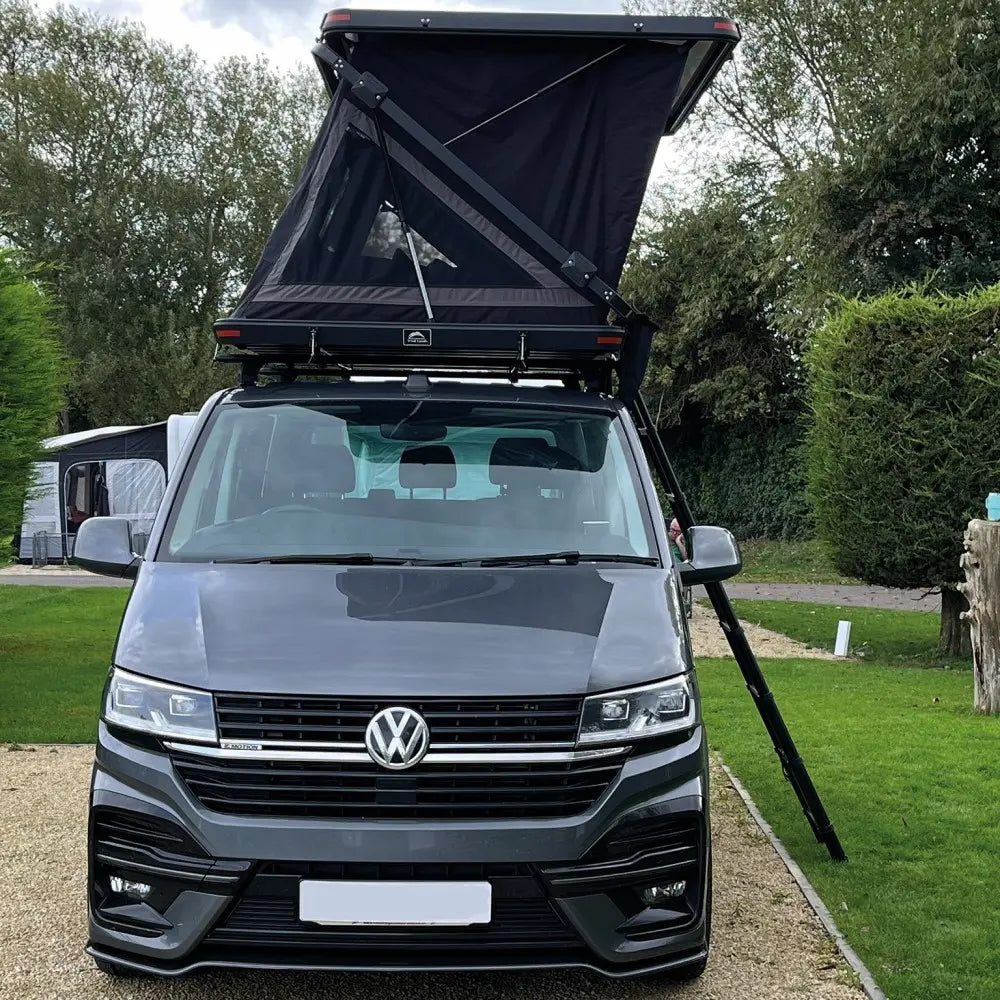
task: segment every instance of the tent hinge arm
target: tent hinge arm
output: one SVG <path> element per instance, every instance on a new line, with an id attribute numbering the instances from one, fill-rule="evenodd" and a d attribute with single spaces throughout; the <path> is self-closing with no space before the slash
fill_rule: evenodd
<path id="1" fill-rule="evenodd" d="M 358 101 L 370 109 L 377 109 L 390 93 L 388 87 L 368 71 L 363 72 L 351 88 L 351 93 Z"/>
<path id="2" fill-rule="evenodd" d="M 597 274 L 597 265 L 579 251 L 572 251 L 561 267 L 562 274 L 576 287 L 588 289 L 602 299 L 622 319 L 629 319 L 634 311 L 633 307 L 620 296 L 618 292 L 601 279 Z"/>

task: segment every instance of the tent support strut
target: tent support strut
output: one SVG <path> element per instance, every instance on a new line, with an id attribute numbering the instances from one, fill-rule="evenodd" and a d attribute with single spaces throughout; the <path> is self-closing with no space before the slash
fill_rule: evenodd
<path id="1" fill-rule="evenodd" d="M 384 131 L 377 112 L 373 110 L 372 117 L 376 127 L 379 144 L 383 154 L 387 174 L 393 193 L 395 211 L 408 246 L 412 263 L 428 321 L 433 322 L 434 314 L 429 295 L 418 258 L 414 239 L 406 218 L 405 210 L 394 172 Z"/>

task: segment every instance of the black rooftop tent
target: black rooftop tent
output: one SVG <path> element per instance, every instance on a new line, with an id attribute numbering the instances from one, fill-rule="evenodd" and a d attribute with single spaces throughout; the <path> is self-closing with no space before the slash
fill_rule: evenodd
<path id="1" fill-rule="evenodd" d="M 715 19 L 586 15 L 382 12 L 351 9 L 328 13 L 315 54 L 332 98 L 329 111 L 304 171 L 234 315 L 216 326 L 218 336 L 233 346 L 359 364 L 394 354 L 402 365 L 459 357 L 509 362 L 528 353 L 539 363 L 600 361 L 621 353 L 633 313 L 615 293 L 660 139 L 678 128 L 740 38 L 735 23 Z"/>
<path id="2" fill-rule="evenodd" d="M 640 391 L 654 328 L 616 290 L 659 140 L 678 129 L 741 38 L 738 26 L 729 20 L 708 18 L 388 11 L 335 9 L 326 16 L 314 54 L 331 96 L 330 107 L 309 160 L 234 314 L 214 327 L 220 346 L 234 349 L 218 360 L 242 362 L 242 384 L 253 384 L 268 362 L 278 363 L 285 378 L 301 370 L 384 375 L 418 371 L 562 377 L 568 384 L 617 393 L 631 412 L 648 456 L 683 531 L 694 527 L 694 518 Z M 721 582 L 704 585 L 752 697 L 815 836 L 838 861 L 846 857 Z"/>

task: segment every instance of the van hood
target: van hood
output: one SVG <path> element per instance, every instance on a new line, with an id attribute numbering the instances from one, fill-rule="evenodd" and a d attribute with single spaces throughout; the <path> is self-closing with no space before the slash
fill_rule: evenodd
<path id="1" fill-rule="evenodd" d="M 123 619 L 115 656 L 115 664 L 130 671 L 187 686 L 222 692 L 355 696 L 386 698 L 564 695 L 611 690 L 682 673 L 689 668 L 687 630 L 670 572 L 653 568 L 586 565 L 488 569 L 185 564 L 144 562 Z"/>

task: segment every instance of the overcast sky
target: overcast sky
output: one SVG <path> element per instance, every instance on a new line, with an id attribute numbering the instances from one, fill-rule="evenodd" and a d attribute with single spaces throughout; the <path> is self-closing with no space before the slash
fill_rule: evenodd
<path id="1" fill-rule="evenodd" d="M 369 7 L 428 10 L 436 9 L 558 11 L 582 13 L 617 13 L 623 8 L 620 0 L 453 0 L 286 0 L 70 0 L 77 5 L 117 18 L 126 18 L 143 23 L 149 34 L 179 46 L 188 45 L 209 62 L 231 55 L 264 55 L 279 65 L 291 67 L 298 62 L 311 63 L 310 51 L 325 12 L 336 7 Z M 653 179 L 663 179 L 670 171 L 672 144 L 669 138 L 662 143 Z M 41 9 L 53 8 L 60 0 L 34 0 Z"/>
<path id="2" fill-rule="evenodd" d="M 142 22 L 150 34 L 178 45 L 189 45 L 206 59 L 214 60 L 227 55 L 261 53 L 284 66 L 307 60 L 325 11 L 337 7 L 371 7 L 421 10 L 439 8 L 480 10 L 594 12 L 616 13 L 621 10 L 621 0 L 543 0 L 533 3 L 528 0 L 364 0 L 241 0 L 75 0 L 76 4 L 113 17 L 125 17 Z M 58 0 L 35 0 L 42 9 L 55 6 Z"/>

